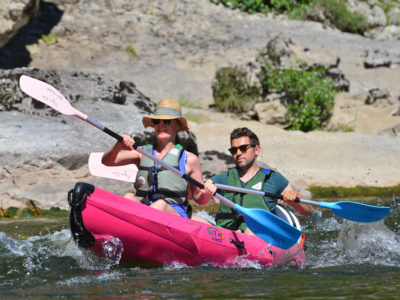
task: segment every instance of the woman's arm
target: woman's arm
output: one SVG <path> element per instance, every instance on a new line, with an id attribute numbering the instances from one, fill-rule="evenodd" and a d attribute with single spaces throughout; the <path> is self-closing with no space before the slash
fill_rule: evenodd
<path id="1" fill-rule="evenodd" d="M 126 135 L 122 135 L 123 139 L 123 142 L 118 141 L 116 144 L 105 152 L 104 153 L 102 159 L 102 163 L 107 166 L 118 166 L 130 164 L 134 164 L 137 166 L 139 166 L 141 158 L 141 154 L 132 148 L 135 142 L 132 138 Z"/>
<path id="2" fill-rule="evenodd" d="M 216 193 L 216 188 L 212 181 L 208 180 L 207 181 L 204 189 L 198 188 L 195 184 L 191 183 L 189 185 L 191 194 L 193 195 L 193 199 L 200 205 L 206 205 L 209 201 L 212 195 Z M 202 172 L 199 160 L 197 156 L 190 152 L 186 152 L 188 153 L 188 157 L 187 161 L 186 168 L 187 175 L 191 177 L 200 183 L 204 184 L 203 178 L 202 176 Z"/>

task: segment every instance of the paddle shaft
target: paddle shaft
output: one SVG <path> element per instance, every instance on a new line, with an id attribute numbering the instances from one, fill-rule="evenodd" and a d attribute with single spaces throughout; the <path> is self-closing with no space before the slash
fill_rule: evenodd
<path id="1" fill-rule="evenodd" d="M 180 171 L 167 163 L 161 160 L 153 155 L 148 153 L 139 147 L 135 143 L 134 149 L 139 152 L 143 155 L 156 162 L 165 168 L 169 170 L 175 174 L 194 184 L 202 189 L 204 188 L 204 185 L 186 174 L 181 173 Z M 111 130 L 99 123 L 87 117 L 85 120 L 87 122 L 111 136 L 118 140 L 118 141 L 123 142 L 123 137 Z M 217 192 L 214 196 L 227 205 L 232 208 L 235 208 L 236 204 L 224 197 Z"/>
<path id="2" fill-rule="evenodd" d="M 220 184 L 215 184 L 218 189 L 220 189 L 232 191 L 257 195 L 264 197 L 266 196 L 271 198 L 278 199 L 283 199 L 283 196 L 281 195 L 267 192 L 249 189 L 242 188 L 228 185 Z M 321 206 L 319 202 L 310 200 L 303 199 L 296 197 L 295 202 L 303 203 L 311 205 L 320 206 Z"/>

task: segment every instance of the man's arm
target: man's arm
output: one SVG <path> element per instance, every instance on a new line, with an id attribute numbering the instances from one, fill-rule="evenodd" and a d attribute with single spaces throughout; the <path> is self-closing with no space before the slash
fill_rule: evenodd
<path id="1" fill-rule="evenodd" d="M 312 206 L 310 205 L 297 202 L 293 201 L 297 198 L 295 197 L 304 198 L 304 196 L 300 194 L 298 194 L 296 190 L 289 184 L 288 184 L 282 193 L 283 198 L 283 202 L 288 204 L 292 206 L 297 212 L 303 216 L 312 216 L 314 210 Z"/>

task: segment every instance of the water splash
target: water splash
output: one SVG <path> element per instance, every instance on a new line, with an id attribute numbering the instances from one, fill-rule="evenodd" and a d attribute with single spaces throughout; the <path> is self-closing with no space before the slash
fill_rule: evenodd
<path id="1" fill-rule="evenodd" d="M 355 263 L 368 263 L 376 265 L 396 266 L 400 266 L 400 236 L 389 230 L 385 225 L 383 221 L 374 223 L 356 223 L 345 221 L 339 234 L 337 244 L 342 253 L 342 260 Z"/>

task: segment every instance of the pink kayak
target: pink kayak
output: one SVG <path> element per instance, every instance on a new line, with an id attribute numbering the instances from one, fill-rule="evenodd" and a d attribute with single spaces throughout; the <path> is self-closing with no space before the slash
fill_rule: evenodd
<path id="1" fill-rule="evenodd" d="M 249 261 L 258 263 L 267 266 L 275 266 L 285 264 L 303 267 L 305 263 L 304 244 L 304 234 L 295 245 L 285 251 L 270 244 L 257 237 L 202 223 L 163 212 L 133 201 L 86 183 L 77 183 L 74 189 L 70 191 L 68 200 L 71 207 L 70 218 L 71 233 L 78 245 L 92 251 L 100 256 L 107 256 L 106 246 L 117 239 L 122 252 L 120 262 L 124 264 L 167 265 L 176 262 L 191 266 L 206 264 L 224 267 L 234 267 Z M 277 215 L 300 229 L 298 221 L 291 212 L 279 207 Z"/>

